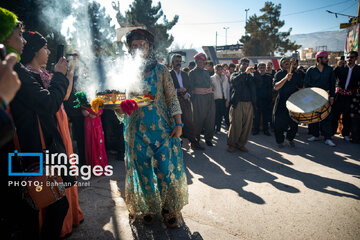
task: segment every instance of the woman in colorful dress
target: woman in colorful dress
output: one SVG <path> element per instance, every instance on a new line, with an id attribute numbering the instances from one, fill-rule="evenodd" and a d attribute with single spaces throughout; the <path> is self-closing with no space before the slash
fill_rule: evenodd
<path id="1" fill-rule="evenodd" d="M 24 47 L 23 53 L 21 56 L 21 61 L 32 74 L 37 78 L 36 76 L 40 76 L 41 82 L 44 88 L 48 89 L 51 83 L 51 76 L 44 66 L 46 66 L 50 52 L 48 48 L 46 39 L 38 32 L 24 32 L 23 36 L 27 43 Z M 79 205 L 77 184 L 65 189 L 69 204 L 69 208 L 63 224 L 60 237 L 64 237 L 67 235 L 71 234 L 73 226 L 77 226 L 83 221 L 84 217 Z M 73 153 L 73 149 L 70 134 L 67 115 L 62 104 L 60 108 L 56 114 L 57 126 L 64 144 L 67 155 L 69 156 Z M 75 65 L 70 62 L 67 77 L 69 80 L 69 84 L 66 96 L 65 95 L 64 102 L 68 99 L 72 88 L 73 76 Z"/>
<path id="2" fill-rule="evenodd" d="M 124 123 L 126 178 L 126 203 L 131 217 L 140 217 L 145 224 L 151 224 L 155 216 L 162 214 L 165 224 L 169 227 L 175 227 L 181 225 L 181 210 L 188 202 L 188 192 L 182 152 L 179 138 L 182 132 L 181 109 L 173 83 L 168 70 L 165 66 L 158 63 L 153 52 L 154 44 L 154 36 L 149 32 L 142 29 L 136 29 L 127 34 L 126 39 L 131 55 L 140 50 L 144 60 L 143 80 L 145 93 L 154 96 L 154 101 L 151 105 L 137 109 L 130 115 L 123 115 L 117 111 L 118 118 Z"/>
<path id="3" fill-rule="evenodd" d="M 85 140 L 85 153 L 86 163 L 92 167 L 98 165 L 103 167 L 103 170 L 108 164 L 107 155 L 106 155 L 104 135 L 101 120 L 101 114 L 103 113 L 103 109 L 98 109 L 98 112 L 94 112 L 91 108 L 86 108 L 82 110 L 82 112 L 85 118 L 84 122 Z"/>

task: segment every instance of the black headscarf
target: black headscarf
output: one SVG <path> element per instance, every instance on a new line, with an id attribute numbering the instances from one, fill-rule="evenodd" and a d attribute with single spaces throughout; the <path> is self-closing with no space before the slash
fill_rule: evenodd
<path id="1" fill-rule="evenodd" d="M 25 65 L 31 62 L 35 56 L 35 53 L 39 51 L 47 42 L 47 40 L 40 34 L 41 33 L 28 31 L 23 33 L 23 37 L 27 42 L 24 47 L 23 52 L 21 56 L 21 62 Z"/>
<path id="2" fill-rule="evenodd" d="M 148 42 L 149 44 L 149 51 L 148 55 L 145 60 L 144 67 L 143 73 L 144 71 L 144 73 L 152 71 L 155 67 L 157 63 L 157 60 L 154 51 L 155 43 L 153 34 L 146 30 L 142 29 L 136 29 L 129 32 L 126 36 L 126 41 L 129 48 L 130 50 L 131 46 L 131 43 L 135 40 L 144 40 Z"/>

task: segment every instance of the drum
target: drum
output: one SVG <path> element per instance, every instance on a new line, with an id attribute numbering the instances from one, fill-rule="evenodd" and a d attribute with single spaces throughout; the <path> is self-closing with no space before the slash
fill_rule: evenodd
<path id="1" fill-rule="evenodd" d="M 289 111 L 289 115 L 295 122 L 300 123 L 315 123 L 321 121 L 327 117 L 331 110 L 331 106 L 328 100 L 329 95 L 326 91 L 320 88 L 313 87 L 311 88 L 306 88 L 298 91 L 291 95 L 287 101 L 286 106 Z"/>

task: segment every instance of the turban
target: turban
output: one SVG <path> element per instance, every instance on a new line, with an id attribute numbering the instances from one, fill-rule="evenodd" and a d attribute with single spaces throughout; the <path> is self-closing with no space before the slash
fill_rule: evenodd
<path id="1" fill-rule="evenodd" d="M 203 53 L 197 53 L 194 57 L 194 58 L 196 61 L 202 59 L 202 60 L 206 60 L 206 55 Z"/>
<path id="2" fill-rule="evenodd" d="M 130 47 L 132 42 L 132 41 L 137 40 L 144 40 L 148 41 L 148 42 L 150 46 L 154 46 L 154 38 L 153 34 L 146 30 L 142 29 L 134 29 L 126 35 L 126 41 L 128 46 Z"/>
<path id="3" fill-rule="evenodd" d="M 315 56 L 316 59 L 319 58 L 323 57 L 327 57 L 328 56 L 328 52 L 326 51 L 319 51 Z"/>

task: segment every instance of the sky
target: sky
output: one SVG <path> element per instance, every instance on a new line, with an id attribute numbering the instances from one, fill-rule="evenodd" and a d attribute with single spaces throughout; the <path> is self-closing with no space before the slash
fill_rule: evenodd
<path id="1" fill-rule="evenodd" d="M 199 48 L 203 46 L 215 45 L 217 40 L 217 45 L 236 44 L 241 37 L 245 32 L 244 28 L 245 24 L 246 14 L 245 9 L 248 9 L 248 18 L 253 14 L 261 15 L 260 9 L 264 6 L 265 1 L 255 0 L 208 0 L 204 1 L 194 0 L 161 0 L 162 9 L 168 20 L 172 20 L 175 15 L 179 15 L 179 21 L 170 32 L 174 37 L 174 41 L 171 48 Z M 357 16 L 358 0 L 304 0 L 300 1 L 296 0 L 273 0 L 272 2 L 276 4 L 281 4 L 281 14 L 280 19 L 285 21 L 285 26 L 280 30 L 285 31 L 292 28 L 291 34 L 300 34 L 327 31 L 334 31 L 339 30 L 339 24 L 348 22 L 349 18 L 342 16 L 335 17 L 335 15 L 325 12 L 328 10 L 353 16 Z M 115 12 L 110 5 L 113 0 L 96 0 L 104 6 L 111 17 L 114 17 L 113 23 L 117 24 L 115 18 Z M 120 8 L 123 13 L 127 10 L 133 1 L 131 0 L 120 0 Z M 153 0 L 153 5 L 157 4 L 158 0 Z"/>

